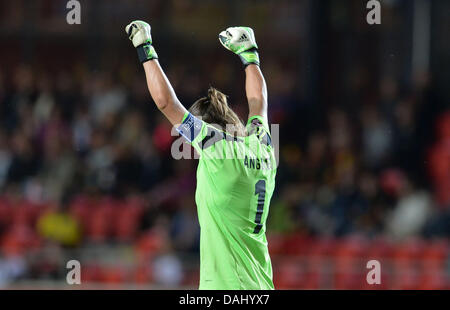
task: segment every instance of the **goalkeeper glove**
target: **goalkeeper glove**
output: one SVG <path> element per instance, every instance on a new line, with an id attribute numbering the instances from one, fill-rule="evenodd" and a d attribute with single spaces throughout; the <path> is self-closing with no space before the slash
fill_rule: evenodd
<path id="1" fill-rule="evenodd" d="M 153 46 L 152 47 L 151 27 L 148 23 L 138 20 L 133 21 L 125 27 L 125 30 L 137 51 L 140 62 L 143 63 L 150 60 L 158 58 L 157 54 Z"/>
<path id="2" fill-rule="evenodd" d="M 241 60 L 245 67 L 251 64 L 255 64 L 259 66 L 259 56 L 257 50 L 257 46 L 253 30 L 248 27 L 230 27 L 223 31 L 219 35 L 219 40 L 222 45 L 226 48 L 239 56 Z"/>

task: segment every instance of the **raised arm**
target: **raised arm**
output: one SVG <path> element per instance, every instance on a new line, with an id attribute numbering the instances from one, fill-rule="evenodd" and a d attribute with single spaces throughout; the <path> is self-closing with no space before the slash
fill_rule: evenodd
<path id="1" fill-rule="evenodd" d="M 179 101 L 170 83 L 159 64 L 158 60 L 151 60 L 143 63 L 148 87 L 150 94 L 159 110 L 165 115 L 170 122 L 174 125 L 181 124 L 183 117 L 187 111 L 185 107 Z"/>
<path id="2" fill-rule="evenodd" d="M 245 67 L 246 79 L 245 85 L 246 87 L 246 94 L 248 102 L 249 108 L 249 118 L 253 116 L 258 115 L 262 116 L 267 125 L 267 88 L 265 79 L 258 65 L 252 64 Z"/>
<path id="3" fill-rule="evenodd" d="M 245 68 L 246 78 L 246 92 L 249 108 L 249 118 L 256 115 L 263 117 L 267 125 L 267 89 L 265 80 L 259 66 L 259 56 L 257 50 L 257 45 L 253 30 L 248 27 L 230 27 L 223 31 L 219 35 L 219 40 L 223 46 L 239 56 Z"/>
<path id="4" fill-rule="evenodd" d="M 173 125 L 177 125 L 181 123 L 184 116 L 187 111 L 185 107 L 179 101 L 170 83 L 162 69 L 157 59 L 158 57 L 156 52 L 152 45 L 151 28 L 149 24 L 142 21 L 134 21 L 127 25 L 125 29 L 130 39 L 137 50 L 139 59 L 143 65 L 146 77 L 147 84 L 150 94 L 159 110 L 162 112 Z"/>

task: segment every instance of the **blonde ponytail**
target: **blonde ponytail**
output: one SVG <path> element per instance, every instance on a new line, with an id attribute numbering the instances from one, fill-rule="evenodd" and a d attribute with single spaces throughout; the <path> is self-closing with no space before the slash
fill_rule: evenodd
<path id="1" fill-rule="evenodd" d="M 207 97 L 201 98 L 194 103 L 189 110 L 194 115 L 201 118 L 204 122 L 220 127 L 218 128 L 229 133 L 235 136 L 245 136 L 245 128 L 242 122 L 233 110 L 228 105 L 227 96 L 215 88 L 209 87 Z"/>

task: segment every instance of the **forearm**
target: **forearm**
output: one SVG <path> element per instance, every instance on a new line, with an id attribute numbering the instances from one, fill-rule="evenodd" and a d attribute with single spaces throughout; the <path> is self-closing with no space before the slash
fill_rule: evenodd
<path id="1" fill-rule="evenodd" d="M 167 117 L 172 124 L 180 124 L 186 111 L 179 101 L 169 81 L 161 67 L 157 59 L 155 59 L 143 63 L 144 70 L 146 76 L 147 86 L 151 96 L 159 110 Z"/>
<path id="2" fill-rule="evenodd" d="M 267 102 L 267 88 L 265 80 L 263 75 L 258 65 L 251 64 L 245 68 L 246 78 L 245 87 L 246 85 L 246 94 L 249 106 L 249 112 L 250 116 L 255 115 L 261 115 L 266 118 Z"/>
<path id="3" fill-rule="evenodd" d="M 177 99 L 173 89 L 165 74 L 159 64 L 158 60 L 153 60 L 143 63 L 143 65 L 146 77 L 147 85 L 149 92 L 155 103 L 160 110 L 164 110 L 171 102 L 175 102 Z"/>

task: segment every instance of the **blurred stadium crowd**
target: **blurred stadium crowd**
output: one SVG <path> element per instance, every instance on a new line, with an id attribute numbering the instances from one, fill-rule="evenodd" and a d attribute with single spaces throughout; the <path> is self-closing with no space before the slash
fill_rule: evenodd
<path id="1" fill-rule="evenodd" d="M 91 69 L 81 57 L 69 65 L 59 51 L 49 54 L 36 43 L 35 51 L 41 55 L 40 61 L 1 63 L 0 77 L 0 287 L 30 281 L 65 281 L 66 261 L 77 258 L 82 263 L 82 283 L 106 283 L 151 284 L 157 287 L 195 287 L 197 283 L 199 230 L 194 199 L 196 160 L 174 160 L 171 155 L 172 136 L 170 124 L 161 116 L 149 98 L 143 73 L 124 35 L 117 50 L 107 52 L 100 68 Z M 421 73 L 406 85 L 397 73 L 383 73 L 372 79 L 364 61 L 345 61 L 347 78 L 342 82 L 329 62 L 323 71 L 332 81 L 318 85 L 318 92 L 339 95 L 339 101 L 322 95 L 318 103 L 310 103 L 305 86 L 308 73 L 298 74 L 303 61 L 296 58 L 303 53 L 299 46 L 308 42 L 306 33 L 293 38 L 289 31 L 281 37 L 277 30 L 304 25 L 297 21 L 301 6 L 291 1 L 281 1 L 273 19 L 278 23 L 273 33 L 256 32 L 261 45 L 262 67 L 269 86 L 270 123 L 280 124 L 280 150 L 277 184 L 268 219 L 268 238 L 274 265 L 275 283 L 278 288 L 365 288 L 365 262 L 374 257 L 386 262 L 382 288 L 450 288 L 450 260 L 448 239 L 450 235 L 450 109 L 434 86 L 432 72 Z M 243 88 L 243 76 L 238 63 L 208 44 L 204 58 L 199 50 L 189 50 L 182 58 L 171 48 L 177 45 L 161 38 L 162 44 L 155 44 L 162 63 L 181 101 L 188 106 L 203 94 L 211 83 L 229 95 L 232 106 L 244 120 L 246 112 Z M 175 34 L 177 15 L 190 16 L 191 6 L 176 5 L 174 1 L 171 22 Z M 284 42 L 287 52 L 274 53 L 264 42 L 277 36 Z M 263 13 L 274 8 L 268 4 L 259 8 Z M 154 37 L 160 39 L 156 20 Z M 270 27 L 261 21 L 261 30 Z"/>

